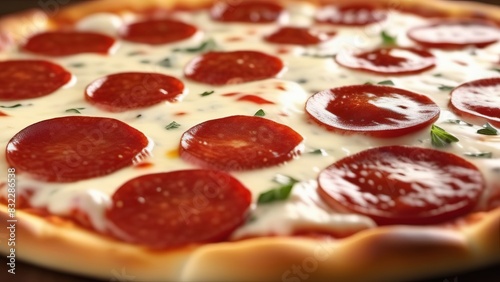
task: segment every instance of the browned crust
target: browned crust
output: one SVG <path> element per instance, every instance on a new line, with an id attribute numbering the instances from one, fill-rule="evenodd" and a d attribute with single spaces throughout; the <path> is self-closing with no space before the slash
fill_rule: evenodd
<path id="1" fill-rule="evenodd" d="M 118 279 L 117 275 L 125 275 L 140 281 L 193 280 L 241 281 L 272 280 L 294 281 L 311 280 L 349 281 L 413 279 L 444 272 L 462 271 L 484 265 L 500 262 L 500 207 L 493 211 L 479 215 L 481 220 L 459 229 L 420 227 L 383 227 L 360 232 L 343 240 L 326 240 L 292 237 L 268 237 L 185 248 L 176 251 L 154 252 L 134 245 L 118 242 L 68 223 L 54 224 L 42 218 L 17 210 L 16 241 L 16 255 L 22 259 L 49 268 L 108 279 Z M 181 1 L 143 0 L 127 0 L 123 1 L 103 0 L 66 7 L 49 19 L 40 11 L 29 11 L 0 19 L 0 48 L 20 42 L 32 34 L 48 28 L 50 23 L 71 22 L 91 13 L 98 12 L 123 13 L 129 11 L 140 11 L 157 8 L 171 8 Z M 399 9 L 419 9 L 424 6 L 439 15 L 486 18 L 500 21 L 500 8 L 472 2 L 454 3 L 441 1 L 419 0 L 396 1 L 392 0 L 378 0 L 373 3 Z M 208 5 L 212 0 L 183 1 L 183 7 L 192 8 Z M 317 3 L 352 3 L 352 0 L 310 0 Z M 6 222 L 8 215 L 6 205 L 0 205 L 0 220 Z M 10 247 L 2 240 L 0 244 L 0 252 L 8 253 Z"/>
<path id="2" fill-rule="evenodd" d="M 137 246 L 116 241 L 63 221 L 56 224 L 22 211 L 17 211 L 16 238 L 16 255 L 24 260 L 53 269 L 107 279 L 117 278 L 117 274 L 131 276 L 140 281 L 272 281 L 293 281 L 297 278 L 316 280 L 328 279 L 342 281 L 393 280 L 422 278 L 434 274 L 466 270 L 481 266 L 500 262 L 500 207 L 490 212 L 478 214 L 482 219 L 458 229 L 447 229 L 440 227 L 425 227 L 395 226 L 370 229 L 341 240 L 292 237 L 268 237 L 182 248 L 174 251 L 153 251 Z M 5 205 L 0 205 L 0 220 L 5 223 L 9 216 Z M 6 242 L 0 242 L 1 253 L 9 253 Z"/>

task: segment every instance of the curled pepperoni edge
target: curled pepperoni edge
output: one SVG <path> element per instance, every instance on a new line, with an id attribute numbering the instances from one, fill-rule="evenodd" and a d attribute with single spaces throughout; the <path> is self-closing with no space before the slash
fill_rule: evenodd
<path id="1" fill-rule="evenodd" d="M 118 120 L 110 118 L 83 116 L 68 116 L 44 120 L 30 125 L 14 135 L 8 143 L 5 151 L 7 163 L 18 171 L 27 174 L 31 177 L 45 182 L 66 183 L 108 175 L 116 171 L 140 162 L 149 156 L 153 143 L 140 131 Z M 59 143 L 52 142 L 56 138 L 62 138 Z M 114 144 L 103 148 L 102 144 Z M 123 143 L 118 144 L 117 140 Z"/>
<path id="2" fill-rule="evenodd" d="M 223 241 L 246 220 L 252 201 L 251 192 L 240 182 L 230 175 L 222 171 L 198 169 L 190 169 L 143 175 L 129 180 L 118 188 L 112 196 L 112 205 L 105 212 L 108 232 L 114 237 L 123 241 L 143 245 L 152 249 L 170 249 L 195 244 Z"/>
<path id="3" fill-rule="evenodd" d="M 290 161 L 301 153 L 303 137 L 288 126 L 261 117 L 249 116 L 229 116 L 222 118 L 205 121 L 189 129 L 182 135 L 179 148 L 179 155 L 185 161 L 205 168 L 229 171 L 242 171 L 274 166 Z M 237 139 L 247 138 L 243 141 Z"/>
<path id="4" fill-rule="evenodd" d="M 469 121 L 473 123 L 481 124 L 481 125 L 487 122 L 491 123 L 494 126 L 500 128 L 500 108 L 496 107 L 496 109 L 494 104 L 482 101 L 488 105 L 489 111 L 492 115 L 495 110 L 497 115 L 494 116 L 482 113 L 480 113 L 473 109 L 467 107 L 461 102 L 459 98 L 460 94 L 464 94 L 463 89 L 466 88 L 476 88 L 486 84 L 486 85 L 495 84 L 500 88 L 500 78 L 496 77 L 491 77 L 493 78 L 488 78 L 475 80 L 464 83 L 458 86 L 451 91 L 448 106 L 453 112 L 459 116 L 466 118 Z M 478 102 L 480 100 L 474 99 L 474 102 Z"/>
<path id="5" fill-rule="evenodd" d="M 368 149 L 342 159 L 334 163 L 319 173 L 318 180 L 318 194 L 327 204 L 335 210 L 348 213 L 353 213 L 366 215 L 375 221 L 378 225 L 395 225 L 399 224 L 418 225 L 425 225 L 438 224 L 449 221 L 469 213 L 478 203 L 481 195 L 485 188 L 486 184 L 484 177 L 476 166 L 468 161 L 453 154 L 438 150 L 416 147 L 393 145 Z M 389 162 L 391 155 L 401 156 L 407 160 L 413 161 L 417 158 L 421 163 L 422 159 L 433 159 L 437 164 L 437 169 L 447 165 L 451 166 L 454 171 L 467 169 L 470 182 L 466 189 L 464 186 L 458 186 L 469 191 L 461 196 L 459 204 L 443 205 L 431 210 L 423 210 L 419 213 L 403 216 L 398 210 L 388 211 L 382 211 L 375 207 L 363 207 L 356 204 L 338 200 L 343 197 L 351 195 L 353 189 L 353 185 L 359 189 L 360 197 L 362 193 L 368 193 L 374 196 L 372 192 L 363 191 L 363 187 L 370 186 L 369 181 L 365 181 L 362 186 L 354 184 L 345 179 L 348 175 L 353 176 L 353 172 L 341 171 L 350 165 L 356 168 L 368 164 L 371 155 L 378 155 L 380 162 Z M 336 174 L 350 185 L 341 189 L 349 189 L 351 192 L 344 193 L 341 197 L 338 191 L 328 191 L 333 186 L 325 183 L 330 176 L 324 175 L 335 173 L 336 170 L 340 171 Z M 387 187 L 386 191 L 390 193 L 399 193 L 397 187 Z M 357 175 L 353 177 L 358 181 L 362 176 Z M 382 176 L 387 182 L 388 176 Z M 335 189 L 342 187 L 339 183 Z M 473 190 L 470 185 L 475 185 Z M 424 156 L 419 158 L 419 154 Z M 393 194 L 390 199 L 394 199 Z M 443 188 L 437 186 L 434 188 Z"/>

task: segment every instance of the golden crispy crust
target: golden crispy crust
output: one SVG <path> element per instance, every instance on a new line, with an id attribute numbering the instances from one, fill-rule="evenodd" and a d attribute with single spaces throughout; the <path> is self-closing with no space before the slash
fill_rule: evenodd
<path id="1" fill-rule="evenodd" d="M 22 211 L 17 211 L 16 240 L 16 253 L 19 258 L 46 267 L 99 278 L 110 279 L 117 273 L 133 277 L 141 281 L 268 281 L 272 280 L 295 281 L 299 278 L 317 280 L 326 278 L 341 281 L 395 280 L 420 278 L 445 272 L 461 271 L 481 266 L 500 262 L 500 207 L 490 212 L 476 214 L 474 221 L 459 228 L 395 226 L 366 230 L 341 240 L 295 237 L 267 237 L 189 247 L 168 251 L 153 251 L 137 246 L 116 241 L 79 227 L 69 222 L 61 220 L 56 223 Z M 8 218 L 7 207 L 0 205 L 0 218 L 4 223 Z M 1 242 L 0 249 L 1 253 L 8 253 L 7 243 Z"/>
<path id="2" fill-rule="evenodd" d="M 154 252 L 141 247 L 116 241 L 62 220 L 58 223 L 18 210 L 16 215 L 18 220 L 16 227 L 16 255 L 21 259 L 50 268 L 106 279 L 116 279 L 116 273 L 132 277 L 138 281 L 162 281 L 173 280 L 200 281 L 271 280 L 294 281 L 311 280 L 350 281 L 414 279 L 445 272 L 461 271 L 479 266 L 500 262 L 500 208 L 489 212 L 474 214 L 480 219 L 457 228 L 425 227 L 384 227 L 363 231 L 342 240 L 289 237 L 268 237 L 182 248 L 174 251 Z M 194 8 L 210 4 L 212 0 L 179 1 L 151 0 L 126 0 L 122 1 L 105 0 L 88 2 L 64 8 L 48 19 L 42 11 L 30 11 L 0 19 L 0 48 L 20 42 L 28 36 L 56 24 L 72 22 L 94 12 L 124 13 L 128 11 L 140 11 L 158 8 L 171 8 L 181 1 L 184 8 Z M 433 15 L 446 15 L 454 17 L 484 17 L 500 22 L 500 8 L 469 2 L 458 3 L 424 0 L 409 0 L 403 1 L 380 0 L 370 2 L 402 10 L 431 10 Z M 0 205 L 0 220 L 5 222 L 8 217 L 6 205 Z M 352 0 L 311 0 L 317 4 L 331 2 L 352 3 Z M 0 252 L 9 253 L 9 247 L 4 242 L 0 242 Z"/>

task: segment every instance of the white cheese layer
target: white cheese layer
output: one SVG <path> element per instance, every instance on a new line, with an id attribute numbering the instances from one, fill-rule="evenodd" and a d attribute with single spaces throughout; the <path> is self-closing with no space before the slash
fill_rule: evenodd
<path id="1" fill-rule="evenodd" d="M 470 80 L 498 76 L 498 72 L 491 70 L 500 53 L 500 42 L 483 49 L 451 51 L 430 50 L 438 58 L 436 68 L 418 75 L 397 77 L 372 75 L 349 70 L 337 65 L 331 57 L 318 56 L 335 54 L 343 50 L 361 50 L 375 48 L 381 43 L 380 31 L 396 35 L 401 46 L 416 46 L 404 35 L 409 28 L 427 22 L 425 18 L 393 11 L 384 22 L 360 28 L 334 28 L 338 35 L 318 47 L 302 47 L 268 44 L 261 39 L 276 29 L 273 25 L 223 24 L 211 21 L 205 12 L 191 13 L 179 12 L 176 16 L 196 24 L 202 32 L 190 39 L 173 44 L 151 46 L 120 41 L 117 50 L 111 55 L 84 54 L 53 58 L 33 55 L 14 50 L 0 55 L 2 59 L 35 58 L 57 62 L 72 72 L 76 81 L 48 96 L 36 99 L 0 103 L 5 106 L 21 103 L 22 107 L 1 109 L 9 117 L 1 117 L 0 147 L 4 148 L 12 136 L 30 124 L 54 117 L 72 115 L 67 109 L 82 108 L 81 115 L 117 118 L 140 130 L 156 143 L 149 161 L 153 167 L 129 167 L 106 176 L 67 184 L 45 183 L 31 179 L 28 175 L 19 172 L 17 176 L 17 193 L 22 194 L 32 190 L 31 206 L 45 208 L 54 214 L 64 216 L 76 207 L 87 213 L 96 230 L 104 231 L 106 227 L 104 212 L 111 202 L 110 197 L 119 186 L 130 179 L 145 174 L 192 168 L 195 167 L 168 153 L 177 150 L 182 132 L 203 121 L 233 115 L 252 115 L 260 109 L 264 110 L 267 118 L 291 127 L 303 136 L 307 153 L 285 164 L 270 168 L 232 174 L 251 190 L 255 199 L 262 192 L 277 186 L 271 181 L 276 174 L 288 175 L 303 181 L 294 188 L 291 198 L 287 201 L 256 207 L 253 211 L 254 219 L 236 231 L 231 238 L 276 234 L 283 235 L 310 228 L 326 230 L 336 233 L 362 230 L 376 226 L 371 219 L 362 215 L 337 213 L 326 206 L 317 195 L 315 179 L 320 171 L 339 159 L 372 147 L 400 144 L 432 148 L 428 129 L 404 137 L 388 139 L 376 139 L 360 135 L 344 136 L 329 132 L 307 121 L 304 109 L 305 100 L 316 91 L 347 85 L 392 80 L 397 87 L 427 95 L 441 107 L 441 116 L 437 124 L 461 140 L 444 150 L 463 156 L 467 153 L 492 152 L 492 159 L 465 157 L 478 166 L 486 178 L 488 185 L 478 209 L 485 205 L 486 198 L 500 188 L 500 137 L 477 135 L 476 130 L 481 127 L 449 123 L 446 120 L 459 119 L 447 109 L 449 91 L 439 90 L 440 85 L 455 86 Z M 183 66 L 199 53 L 173 52 L 174 49 L 198 46 L 207 39 L 216 40 L 219 50 L 257 50 L 278 56 L 286 63 L 286 70 L 277 78 L 242 84 L 215 87 L 190 81 L 183 77 Z M 164 103 L 144 109 L 117 113 L 104 112 L 87 103 L 83 96 L 85 87 L 94 80 L 105 75 L 130 71 L 157 72 L 178 77 L 186 84 L 186 93 L 178 103 Z M 99 31 L 112 35 L 117 35 L 121 22 L 130 22 L 110 14 L 97 14 L 79 21 L 77 29 Z M 305 10 L 294 5 L 289 10 L 288 24 L 303 26 L 311 25 L 314 8 L 308 4 Z M 276 104 L 265 105 L 236 101 L 239 96 L 222 96 L 234 92 L 257 95 Z M 7 167 L 4 150 L 0 150 L 0 183 L 7 180 Z M 164 128 L 174 120 L 182 126 L 172 131 Z M 327 155 L 308 154 L 315 149 L 323 149 Z M 201 93 L 213 90 L 214 94 L 202 97 Z M 6 195 L 6 186 L 0 192 Z"/>

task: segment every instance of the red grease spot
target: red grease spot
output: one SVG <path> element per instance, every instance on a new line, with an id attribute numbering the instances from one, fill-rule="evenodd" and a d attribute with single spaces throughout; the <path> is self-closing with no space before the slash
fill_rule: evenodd
<path id="1" fill-rule="evenodd" d="M 176 116 L 183 116 L 187 114 L 187 112 L 178 112 L 173 114 Z"/>
<path id="2" fill-rule="evenodd" d="M 237 101 L 243 101 L 250 102 L 261 105 L 264 104 L 275 104 L 275 103 L 262 98 L 254 95 L 245 95 L 237 99 Z"/>
<path id="3" fill-rule="evenodd" d="M 238 92 L 233 92 L 229 93 L 223 94 L 220 96 L 228 97 L 232 97 L 237 95 L 241 93 Z"/>
<path id="4" fill-rule="evenodd" d="M 140 163 L 136 165 L 135 164 L 135 168 L 141 169 L 145 168 L 149 168 L 153 166 L 155 164 L 148 162 L 142 162 L 144 163 Z"/>

